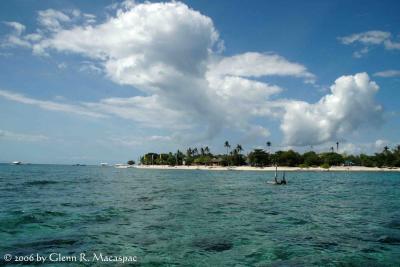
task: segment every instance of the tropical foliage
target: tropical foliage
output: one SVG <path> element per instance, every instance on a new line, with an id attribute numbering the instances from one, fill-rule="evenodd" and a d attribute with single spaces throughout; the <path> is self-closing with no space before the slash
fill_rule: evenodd
<path id="1" fill-rule="evenodd" d="M 371 155 L 359 154 L 361 155 L 347 155 L 334 152 L 334 147 L 329 148 L 329 152 L 317 153 L 313 151 L 309 151 L 301 154 L 293 150 L 282 151 L 280 150 L 273 153 L 270 151 L 271 143 L 267 142 L 267 150 L 261 149 L 255 149 L 246 154 L 243 154 L 244 148 L 239 144 L 232 147 L 227 140 L 223 145 L 226 150 L 226 154 L 212 154 L 209 147 L 188 148 L 185 154 L 178 150 L 176 153 L 148 153 L 141 157 L 140 163 L 146 165 L 203 165 L 234 166 L 240 166 L 247 165 L 259 167 L 272 166 L 276 165 L 281 166 L 292 166 L 309 167 L 322 166 L 325 168 L 332 166 L 340 166 L 345 165 L 350 166 L 383 167 L 400 167 L 400 145 L 391 150 L 389 147 L 385 147 L 382 152 Z M 338 152 L 339 144 L 337 141 L 336 146 Z"/>

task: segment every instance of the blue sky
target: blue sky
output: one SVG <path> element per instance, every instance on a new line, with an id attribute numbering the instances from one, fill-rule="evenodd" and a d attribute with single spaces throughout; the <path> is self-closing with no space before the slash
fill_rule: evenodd
<path id="1" fill-rule="evenodd" d="M 247 151 L 271 141 L 275 150 L 293 148 L 300 152 L 311 148 L 324 152 L 338 140 L 341 144 L 341 153 L 374 153 L 386 145 L 393 146 L 399 143 L 400 49 L 400 22 L 398 1 L 248 1 L 190 1 L 162 3 L 158 2 L 78 1 L 2 1 L 0 8 L 0 162 L 19 160 L 36 163 L 75 163 L 124 162 L 148 151 L 161 152 L 193 146 L 209 145 L 214 152 L 224 152 L 223 142 L 240 143 Z"/>

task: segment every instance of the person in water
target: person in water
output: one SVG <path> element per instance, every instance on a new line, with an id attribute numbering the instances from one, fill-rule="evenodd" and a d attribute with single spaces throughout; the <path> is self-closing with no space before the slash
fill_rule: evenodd
<path id="1" fill-rule="evenodd" d="M 281 181 L 278 181 L 277 176 L 278 176 L 277 173 L 277 165 L 275 165 L 275 172 L 274 183 L 277 185 L 281 185 L 285 184 L 286 186 L 287 182 L 285 178 L 285 172 L 283 172 L 283 177 Z"/>
<path id="2" fill-rule="evenodd" d="M 283 172 L 283 177 L 280 184 L 285 184 L 286 186 L 287 183 L 285 177 L 285 172 Z"/>
<path id="3" fill-rule="evenodd" d="M 285 184 L 286 185 L 287 183 L 285 177 L 285 172 L 283 172 L 283 177 L 281 181 L 278 181 L 277 176 L 277 171 L 276 169 L 275 174 L 274 180 L 276 185 L 281 185 Z"/>

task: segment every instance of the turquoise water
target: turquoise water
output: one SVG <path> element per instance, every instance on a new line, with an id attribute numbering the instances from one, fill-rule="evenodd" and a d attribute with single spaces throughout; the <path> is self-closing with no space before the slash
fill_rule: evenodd
<path id="1" fill-rule="evenodd" d="M 23 256 L 33 254 L 47 255 L 53 252 L 69 255 L 100 253 L 110 255 L 137 256 L 137 266 L 400 266 L 400 173 L 288 173 L 288 186 L 267 185 L 266 180 L 272 179 L 273 174 L 262 172 L 116 169 L 111 167 L 31 165 L 13 166 L 0 164 L 0 253 Z M 93 263 L 71 262 L 58 265 L 66 266 L 93 265 Z M 0 265 L 7 263 L 1 258 Z"/>

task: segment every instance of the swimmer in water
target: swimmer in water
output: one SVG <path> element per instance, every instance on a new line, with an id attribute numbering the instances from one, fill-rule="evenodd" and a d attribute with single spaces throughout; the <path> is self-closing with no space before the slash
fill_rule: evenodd
<path id="1" fill-rule="evenodd" d="M 283 172 L 283 177 L 280 184 L 285 184 L 286 186 L 287 183 L 285 177 L 285 172 Z"/>

